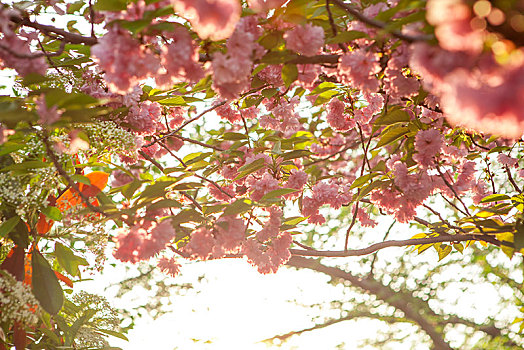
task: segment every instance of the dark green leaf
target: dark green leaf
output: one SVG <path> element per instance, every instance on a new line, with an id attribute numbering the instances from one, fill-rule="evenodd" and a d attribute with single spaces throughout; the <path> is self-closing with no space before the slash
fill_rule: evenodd
<path id="1" fill-rule="evenodd" d="M 42 255 L 38 250 L 33 249 L 31 258 L 32 270 L 32 283 L 33 293 L 44 310 L 53 315 L 57 314 L 62 307 L 64 300 L 63 292 L 59 282 L 55 274 L 47 260 Z"/>
<path id="2" fill-rule="evenodd" d="M 20 221 L 20 217 L 16 216 L 14 216 L 5 221 L 0 224 L 0 238 L 3 238 L 7 236 L 17 225 Z"/>

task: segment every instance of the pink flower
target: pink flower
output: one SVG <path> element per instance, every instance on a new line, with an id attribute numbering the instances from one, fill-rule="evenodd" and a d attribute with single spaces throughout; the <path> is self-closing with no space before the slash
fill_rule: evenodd
<path id="1" fill-rule="evenodd" d="M 264 242 L 276 237 L 277 237 L 280 231 L 282 213 L 281 209 L 275 206 L 269 208 L 270 215 L 269 219 L 264 225 L 261 231 L 256 234 L 257 239 L 261 242 Z"/>
<path id="2" fill-rule="evenodd" d="M 298 26 L 289 31 L 284 34 L 284 38 L 286 42 L 287 48 L 303 55 L 308 56 L 313 56 L 319 53 L 324 43 L 324 32 L 322 27 L 314 26 L 308 22 L 305 26 Z"/>
<path id="3" fill-rule="evenodd" d="M 219 40 L 226 39 L 233 33 L 236 24 L 240 18 L 241 10 L 240 1 L 236 0 L 172 0 L 175 10 L 183 17 L 187 18 L 191 23 L 193 28 L 201 39 Z"/>
<path id="4" fill-rule="evenodd" d="M 443 144 L 443 137 L 437 129 L 430 129 L 426 130 L 422 130 L 418 132 L 415 138 L 415 148 L 417 152 L 413 157 L 418 163 L 424 166 L 429 166 L 433 164 L 435 155 L 440 152 Z"/>
<path id="5" fill-rule="evenodd" d="M 509 167 L 513 167 L 517 165 L 518 163 L 518 159 L 514 158 L 502 153 L 500 153 L 497 157 L 498 161 L 502 164 Z"/>
<path id="6" fill-rule="evenodd" d="M 161 257 L 158 261 L 158 265 L 157 265 L 161 271 L 173 277 L 175 277 L 179 274 L 181 265 L 176 262 L 178 261 L 174 258 Z"/>
<path id="7" fill-rule="evenodd" d="M 484 35 L 483 30 L 473 29 L 471 24 L 472 16 L 470 8 L 466 3 L 461 0 L 429 0 L 427 4 L 427 19 L 429 23 L 435 25 L 435 34 L 439 41 L 440 46 L 446 50 L 455 51 L 468 51 L 476 53 L 482 51 Z"/>
<path id="8" fill-rule="evenodd" d="M 208 259 L 210 257 L 214 247 L 216 243 L 214 238 L 211 233 L 212 232 L 203 226 L 195 231 L 191 235 L 190 240 L 187 245 L 183 249 L 183 251 L 189 254 L 193 259 L 198 258 L 204 260 Z"/>
<path id="9" fill-rule="evenodd" d="M 209 183 L 207 187 L 211 196 L 217 200 L 220 201 L 231 201 L 235 196 L 235 190 L 233 184 L 232 184 L 225 186 L 220 186 L 220 190 L 216 185 Z M 225 194 L 228 193 L 229 195 Z"/>
<path id="10" fill-rule="evenodd" d="M 342 56 L 339 66 L 339 73 L 343 82 L 353 87 L 361 89 L 367 92 L 374 92 L 378 91 L 379 85 L 378 79 L 374 75 L 380 71 L 380 66 L 376 54 L 370 51 L 363 49 L 358 49 Z"/>
<path id="11" fill-rule="evenodd" d="M 272 176 L 266 172 L 261 179 L 254 182 L 250 188 L 251 194 L 251 198 L 256 201 L 260 200 L 264 195 L 271 191 L 275 190 L 279 188 L 278 180 L 277 180 Z"/>
<path id="12" fill-rule="evenodd" d="M 237 98 L 239 94 L 249 88 L 249 79 L 251 71 L 252 62 L 244 57 L 238 56 L 227 56 L 224 54 L 219 52 L 214 55 L 212 62 L 213 78 L 213 86 L 219 93 L 223 97 L 227 99 L 233 99 Z"/>
<path id="13" fill-rule="evenodd" d="M 155 102 L 148 101 L 144 101 L 137 105 L 130 108 L 128 114 L 125 119 L 126 122 L 129 123 L 133 130 L 134 131 L 139 134 L 150 135 L 156 132 L 158 126 L 160 122 L 160 118 L 162 114 L 162 107 L 159 103 Z"/>
<path id="14" fill-rule="evenodd" d="M 305 184 L 307 183 L 308 178 L 308 174 L 301 170 L 293 169 L 292 169 L 288 178 L 286 185 L 286 187 L 296 189 L 302 189 Z"/>
<path id="15" fill-rule="evenodd" d="M 216 222 L 216 232 L 215 236 L 216 240 L 216 245 L 220 246 L 224 252 L 234 252 L 240 248 L 245 238 L 246 227 L 242 219 L 231 216 L 223 216 Z"/>
<path id="16" fill-rule="evenodd" d="M 25 76 L 30 73 L 45 75 L 48 67 L 47 61 L 44 56 L 36 58 L 21 58 L 11 54 L 6 50 L 0 48 L 0 69 L 4 66 L 6 67 L 15 69 L 21 76 Z M 14 52 L 21 55 L 34 55 L 30 48 L 31 39 L 23 40 L 9 28 L 8 23 L 10 23 L 9 16 L 12 12 L 9 10 L 0 9 L 0 32 L 3 32 L 3 36 L 0 39 L 0 43 Z"/>
<path id="17" fill-rule="evenodd" d="M 204 77 L 204 71 L 202 67 L 198 62 L 199 56 L 197 47 L 194 43 L 188 31 L 183 27 L 177 26 L 172 34 L 173 42 L 167 45 L 161 46 L 161 62 L 165 72 L 162 74 L 157 74 L 155 78 L 162 88 L 170 88 L 173 84 L 181 82 L 197 82 Z"/>
<path id="18" fill-rule="evenodd" d="M 282 74 L 282 66 L 280 65 L 269 65 L 263 69 L 258 73 L 258 77 L 262 80 L 276 87 L 282 86 L 284 84 L 283 82 L 281 72 Z"/>
<path id="19" fill-rule="evenodd" d="M 242 120 L 241 115 L 238 111 L 233 109 L 231 105 L 227 103 L 217 108 L 216 107 L 215 111 L 220 117 L 229 121 L 232 123 L 239 122 Z"/>
<path id="20" fill-rule="evenodd" d="M 111 27 L 107 33 L 91 48 L 91 53 L 101 68 L 105 73 L 105 78 L 111 91 L 121 93 L 130 92 L 139 81 L 157 73 L 160 68 L 160 63 L 156 57 L 137 41 L 133 39 L 128 31 L 120 29 L 116 25 Z"/>
<path id="21" fill-rule="evenodd" d="M 327 107 L 328 112 L 326 117 L 327 121 L 331 127 L 338 131 L 346 131 L 354 127 L 355 125 L 354 121 L 346 118 L 345 113 L 345 104 L 337 98 L 333 98 L 330 102 Z"/>
<path id="22" fill-rule="evenodd" d="M 416 78 L 412 77 L 406 77 L 400 69 L 393 69 L 388 67 L 385 72 L 384 87 L 388 95 L 392 98 L 398 99 L 402 97 L 409 97 L 413 96 L 417 94 L 420 88 L 420 84 Z"/>
<path id="23" fill-rule="evenodd" d="M 128 229 L 120 229 L 115 237 L 117 242 L 116 249 L 113 254 L 118 259 L 122 261 L 135 263 L 142 260 L 146 260 L 163 250 L 169 241 L 175 236 L 175 232 L 170 220 L 163 220 L 160 224 L 142 219 L 135 225 Z"/>

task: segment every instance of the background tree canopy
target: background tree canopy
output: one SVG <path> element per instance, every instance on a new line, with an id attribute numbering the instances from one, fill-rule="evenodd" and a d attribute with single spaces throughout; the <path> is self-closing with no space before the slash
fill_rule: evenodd
<path id="1" fill-rule="evenodd" d="M 524 4 L 517 0 L 364 0 L 347 2 L 342 0 L 114 0 L 78 1 L 45 0 L 0 3 L 0 70 L 7 77 L 0 101 L 0 349 L 108 349 L 107 336 L 125 339 L 122 319 L 137 317 L 136 310 L 114 310 L 104 298 L 78 290 L 84 273 L 102 271 L 109 256 L 123 266 L 140 265 L 140 275 L 123 280 L 121 293 L 131 292 L 137 283 L 156 284 L 158 295 L 188 287 L 157 280 L 158 273 L 176 277 L 185 261 L 243 257 L 262 274 L 275 273 L 284 264 L 325 274 L 345 290 L 344 298 L 322 306 L 316 326 L 277 336 L 269 342 L 349 320 L 374 319 L 390 325 L 387 333 L 372 340 L 379 348 L 386 343 L 427 344 L 437 349 L 466 348 L 520 348 L 524 343 L 522 253 L 524 246 L 524 170 L 520 168 L 524 128 Z M 480 318 L 464 305 L 472 289 L 491 286 L 492 295 L 500 306 L 500 312 Z M 430 264 L 417 256 L 428 249 L 437 253 Z M 381 253 L 387 247 L 408 247 L 395 253 Z M 144 309 L 160 307 L 154 296 Z M 461 289 L 463 297 L 449 298 Z"/>

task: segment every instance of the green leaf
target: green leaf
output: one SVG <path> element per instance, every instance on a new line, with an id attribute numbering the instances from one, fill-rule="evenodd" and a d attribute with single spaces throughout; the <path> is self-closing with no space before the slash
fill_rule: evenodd
<path id="1" fill-rule="evenodd" d="M 129 341 L 127 337 L 123 334 L 122 333 L 106 329 L 96 328 L 97 331 L 102 333 L 116 337 L 126 341 Z"/>
<path id="2" fill-rule="evenodd" d="M 296 65 L 292 64 L 287 64 L 283 66 L 281 75 L 286 87 L 289 87 L 293 82 L 297 80 L 298 76 L 298 69 Z"/>
<path id="3" fill-rule="evenodd" d="M 265 201 L 283 196 L 284 195 L 289 194 L 295 192 L 297 192 L 297 189 L 285 188 L 278 188 L 280 189 L 273 190 L 265 194 L 260 200 L 261 201 Z"/>
<path id="4" fill-rule="evenodd" d="M 204 217 L 194 209 L 188 209 L 180 212 L 170 220 L 173 226 L 178 225 L 182 223 L 193 222 L 202 222 L 204 219 Z"/>
<path id="5" fill-rule="evenodd" d="M 83 175 L 77 174 L 71 176 L 71 179 L 75 182 L 81 183 L 87 185 L 91 185 L 89 178 Z"/>
<path id="6" fill-rule="evenodd" d="M 14 216 L 0 224 L 0 238 L 3 238 L 7 236 L 17 225 L 20 221 L 20 217 L 16 216 Z"/>
<path id="7" fill-rule="evenodd" d="M 56 221 L 61 221 L 62 219 L 62 215 L 61 211 L 58 208 L 51 206 L 44 208 L 41 211 L 42 213 L 50 219 Z"/>
<path id="8" fill-rule="evenodd" d="M 519 210 L 520 212 L 524 212 L 524 194 L 519 194 L 519 195 L 511 197 L 511 199 L 513 206 Z"/>
<path id="9" fill-rule="evenodd" d="M 231 204 L 227 206 L 223 213 L 225 215 L 235 215 L 249 211 L 252 207 L 252 201 L 248 199 L 237 199 L 236 201 Z"/>
<path id="10" fill-rule="evenodd" d="M 407 127 L 400 126 L 398 127 L 393 127 L 387 130 L 383 133 L 382 132 L 381 137 L 375 148 L 377 148 L 385 146 L 399 139 L 410 132 L 410 129 Z"/>
<path id="11" fill-rule="evenodd" d="M 271 32 L 264 36 L 259 39 L 259 44 L 265 48 L 266 50 L 270 50 L 277 46 L 282 39 L 282 33 L 278 32 Z"/>
<path id="12" fill-rule="evenodd" d="M 268 98 L 268 99 L 272 97 L 278 93 L 278 89 L 274 88 L 273 88 L 262 89 L 261 93 L 264 97 Z"/>
<path id="13" fill-rule="evenodd" d="M 367 174 L 360 177 L 355 180 L 350 187 L 350 189 L 360 187 L 375 177 L 380 175 L 380 173 L 369 173 L 371 174 Z"/>
<path id="14" fill-rule="evenodd" d="M 38 160 L 33 160 L 31 161 L 26 161 L 19 163 L 13 164 L 2 168 L 2 171 L 17 170 L 22 170 L 35 169 L 49 167 L 50 163 L 43 162 Z"/>
<path id="15" fill-rule="evenodd" d="M 239 174 L 235 179 L 235 181 L 245 177 L 246 176 L 265 167 L 265 160 L 266 159 L 260 158 L 256 160 L 239 168 Z"/>
<path id="16" fill-rule="evenodd" d="M 31 254 L 32 274 L 32 283 L 33 293 L 44 310 L 53 315 L 57 314 L 60 310 L 64 302 L 64 297 L 62 289 L 58 280 L 55 274 L 47 260 L 42 255 L 38 250 L 33 249 Z"/>
<path id="17" fill-rule="evenodd" d="M 115 11 L 113 12 L 125 10 L 127 7 L 128 1 L 124 0 L 97 0 L 97 1 L 93 7 L 95 10 L 100 11 Z"/>
<path id="18" fill-rule="evenodd" d="M 157 101 L 159 103 L 163 105 L 174 106 L 183 106 L 188 105 L 182 96 L 172 96 L 174 97 L 167 98 Z"/>
<path id="19" fill-rule="evenodd" d="M 54 256 L 56 257 L 58 262 L 62 268 L 66 271 L 72 276 L 80 276 L 80 272 L 79 267 L 81 265 L 89 265 L 86 259 L 75 255 L 71 249 L 57 242 L 55 245 L 55 249 Z"/>
<path id="20" fill-rule="evenodd" d="M 334 44 L 345 43 L 353 41 L 353 40 L 368 37 L 366 33 L 358 31 L 343 31 L 345 32 L 341 32 L 334 37 L 326 41 L 330 44 Z"/>
<path id="21" fill-rule="evenodd" d="M 393 109 L 386 114 L 382 115 L 376 119 L 375 123 L 374 121 L 374 126 L 386 126 L 398 123 L 407 122 L 411 121 L 410 120 L 410 116 L 406 111 L 399 109 Z"/>
<path id="22" fill-rule="evenodd" d="M 155 198 L 162 197 L 164 196 L 166 192 L 166 188 L 174 184 L 176 182 L 174 181 L 160 181 L 148 186 L 147 186 L 141 194 L 140 197 L 141 200 L 149 198 Z"/>
<path id="23" fill-rule="evenodd" d="M 483 198 L 480 202 L 482 203 L 486 203 L 500 201 L 504 201 L 510 199 L 510 197 L 504 194 L 492 194 Z"/>
<path id="24" fill-rule="evenodd" d="M 246 135 L 242 133 L 232 132 L 227 132 L 222 135 L 222 139 L 225 140 L 235 141 L 247 139 L 247 137 Z"/>

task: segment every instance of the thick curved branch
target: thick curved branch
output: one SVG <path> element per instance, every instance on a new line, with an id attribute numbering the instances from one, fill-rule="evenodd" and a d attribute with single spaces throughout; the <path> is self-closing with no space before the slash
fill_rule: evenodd
<path id="1" fill-rule="evenodd" d="M 30 27 L 38 30 L 47 35 L 52 34 L 60 36 L 62 41 L 68 42 L 74 44 L 84 44 L 92 46 L 98 43 L 98 39 L 95 37 L 87 37 L 74 33 L 69 32 L 63 29 L 55 27 L 50 25 L 46 25 L 31 21 L 29 18 L 13 15 L 9 18 L 13 22 L 20 25 Z"/>
<path id="2" fill-rule="evenodd" d="M 288 261 L 287 265 L 299 268 L 305 268 L 320 272 L 330 276 L 335 279 L 342 279 L 348 281 L 355 286 L 368 292 L 404 313 L 406 318 L 416 323 L 431 339 L 436 349 L 452 349 L 441 334 L 431 322 L 412 305 L 410 298 L 405 298 L 405 295 L 397 292 L 375 280 L 369 279 L 364 279 L 351 274 L 339 268 L 322 265 L 317 260 L 294 256 Z"/>
<path id="3" fill-rule="evenodd" d="M 481 241 L 487 242 L 497 246 L 503 246 L 514 247 L 511 243 L 503 241 L 499 241 L 490 236 L 484 235 L 479 235 L 469 234 L 467 235 L 450 235 L 424 238 L 401 240 L 393 240 L 377 243 L 365 248 L 340 251 L 330 251 L 308 250 L 290 249 L 291 254 L 295 256 L 338 257 L 360 256 L 367 255 L 382 249 L 390 247 L 402 247 L 448 242 Z"/>

